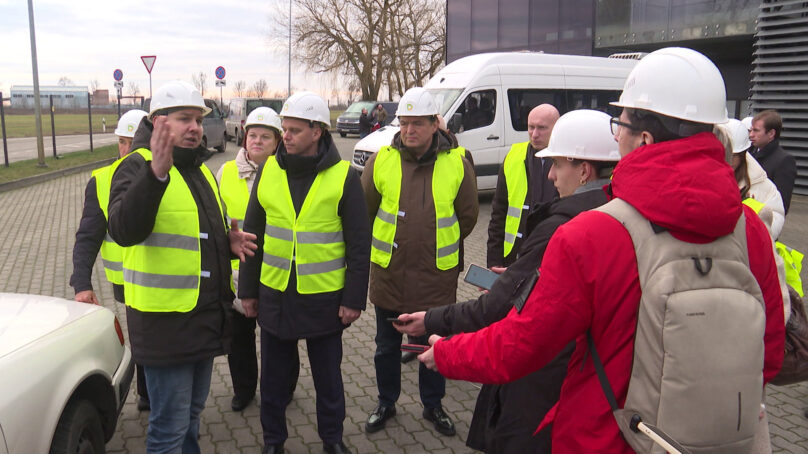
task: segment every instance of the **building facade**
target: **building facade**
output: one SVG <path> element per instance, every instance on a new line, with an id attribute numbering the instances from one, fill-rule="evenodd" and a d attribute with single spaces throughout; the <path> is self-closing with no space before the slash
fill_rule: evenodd
<path id="1" fill-rule="evenodd" d="M 39 86 L 41 107 L 45 108 L 49 108 L 50 104 L 50 96 L 53 96 L 53 106 L 58 109 L 76 109 L 87 108 L 88 104 L 88 86 Z M 34 94 L 33 85 L 12 85 L 10 89 L 11 108 L 34 109 Z"/>

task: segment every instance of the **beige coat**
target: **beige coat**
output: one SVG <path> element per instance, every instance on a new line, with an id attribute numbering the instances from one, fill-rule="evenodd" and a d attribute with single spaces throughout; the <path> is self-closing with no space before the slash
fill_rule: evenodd
<path id="1" fill-rule="evenodd" d="M 432 150 L 427 152 L 418 162 L 410 151 L 402 147 L 398 133 L 391 144 L 402 152 L 402 176 L 400 208 L 406 215 L 399 217 L 394 240 L 398 247 L 394 249 L 388 268 L 383 268 L 371 262 L 369 298 L 374 305 L 396 312 L 412 312 L 455 303 L 458 275 L 461 266 L 448 270 L 439 270 L 436 265 L 436 229 L 435 208 L 431 190 L 435 153 L 446 152 L 451 148 L 451 141 L 445 134 L 439 131 L 433 140 Z M 454 205 L 460 228 L 461 241 L 470 234 L 476 223 L 479 209 L 475 174 L 472 165 L 464 159 L 464 175 Z M 365 165 L 362 180 L 370 219 L 373 223 L 382 197 L 373 183 L 374 155 Z"/>

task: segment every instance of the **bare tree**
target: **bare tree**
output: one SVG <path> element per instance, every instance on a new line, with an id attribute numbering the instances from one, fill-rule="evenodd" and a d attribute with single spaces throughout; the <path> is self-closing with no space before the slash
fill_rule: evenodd
<path id="1" fill-rule="evenodd" d="M 129 92 L 130 96 L 138 96 L 140 91 L 139 86 L 136 82 L 132 81 L 129 81 L 127 85 L 127 91 Z"/>
<path id="2" fill-rule="evenodd" d="M 233 83 L 233 90 L 236 96 L 239 97 L 243 97 L 246 91 L 246 84 L 244 80 L 239 80 Z"/>
<path id="3" fill-rule="evenodd" d="M 91 93 L 95 93 L 99 88 L 100 87 L 100 83 L 97 78 L 95 78 L 89 82 L 89 85 Z"/>
<path id="4" fill-rule="evenodd" d="M 251 90 L 251 96 L 258 97 L 263 97 L 267 91 L 268 87 L 267 81 L 263 79 L 259 79 L 252 85 Z"/>
<path id="5" fill-rule="evenodd" d="M 201 70 L 198 74 L 192 74 L 192 78 L 193 84 L 200 92 L 203 97 L 205 93 L 207 79 L 207 75 Z"/>
<path id="6" fill-rule="evenodd" d="M 391 14 L 388 35 L 391 41 L 385 59 L 385 66 L 389 69 L 386 79 L 391 100 L 395 90 L 400 97 L 408 88 L 422 85 L 444 65 L 446 36 L 445 23 L 445 3 L 434 0 L 399 0 L 399 7 L 396 14 Z"/>
<path id="7" fill-rule="evenodd" d="M 69 86 L 74 85 L 73 81 L 68 77 L 67 76 L 63 76 L 59 79 L 58 84 L 60 86 Z"/>

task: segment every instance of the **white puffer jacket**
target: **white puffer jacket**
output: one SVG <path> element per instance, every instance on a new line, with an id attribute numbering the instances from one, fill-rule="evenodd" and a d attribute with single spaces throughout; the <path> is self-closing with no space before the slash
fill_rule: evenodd
<path id="1" fill-rule="evenodd" d="M 762 203 L 772 211 L 772 221 L 770 227 L 770 233 L 775 240 L 778 238 L 784 226 L 785 218 L 785 214 L 784 207 L 781 195 L 772 181 L 768 179 L 765 171 L 755 159 L 748 153 L 746 153 L 747 170 L 749 175 L 750 183 L 750 187 L 747 193 L 747 197 L 750 197 Z M 740 182 L 738 187 L 742 189 Z"/>

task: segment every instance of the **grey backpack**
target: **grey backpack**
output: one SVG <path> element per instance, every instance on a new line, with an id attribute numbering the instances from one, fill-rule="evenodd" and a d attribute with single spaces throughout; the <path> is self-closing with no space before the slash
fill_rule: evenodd
<path id="1" fill-rule="evenodd" d="M 590 348 L 602 386 L 624 437 L 637 453 L 665 453 L 672 446 L 681 452 L 704 453 L 747 453 L 751 449 L 763 394 L 763 376 L 765 309 L 761 290 L 749 267 L 744 214 L 740 218 L 733 233 L 706 244 L 694 244 L 677 240 L 668 232 L 653 225 L 626 201 L 616 199 L 597 209 L 617 219 L 629 232 L 635 249 L 642 295 L 639 307 L 634 344 L 634 359 L 624 408 L 618 408 L 590 334 Z M 657 437 L 669 442 L 665 450 Z"/>

